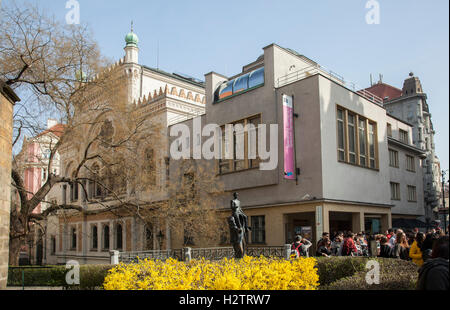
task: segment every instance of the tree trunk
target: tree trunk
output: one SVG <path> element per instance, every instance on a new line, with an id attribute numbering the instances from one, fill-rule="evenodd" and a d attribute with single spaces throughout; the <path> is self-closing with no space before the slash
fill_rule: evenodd
<path id="1" fill-rule="evenodd" d="M 12 266 L 19 266 L 19 260 L 20 250 L 22 243 L 22 242 L 21 238 L 17 238 L 11 239 L 10 237 L 9 252 L 9 265 Z"/>

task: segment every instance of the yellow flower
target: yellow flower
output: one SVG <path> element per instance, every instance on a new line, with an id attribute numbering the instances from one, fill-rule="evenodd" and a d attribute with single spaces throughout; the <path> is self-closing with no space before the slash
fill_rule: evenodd
<path id="1" fill-rule="evenodd" d="M 228 259 L 212 262 L 202 259 L 186 263 L 171 259 L 164 262 L 160 261 L 144 260 L 134 264 L 120 264 L 109 271 L 104 283 L 104 289 L 109 290 L 306 290 L 315 289 L 320 285 L 316 267 L 316 260 L 312 258 L 301 258 L 288 261 L 282 259 L 261 257 L 257 258 L 247 256 L 240 260 Z"/>

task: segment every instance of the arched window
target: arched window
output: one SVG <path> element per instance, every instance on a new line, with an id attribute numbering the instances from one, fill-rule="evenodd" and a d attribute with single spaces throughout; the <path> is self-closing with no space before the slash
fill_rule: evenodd
<path id="1" fill-rule="evenodd" d="M 245 90 L 249 88 L 248 87 L 249 74 L 246 74 L 242 76 L 236 79 L 236 80 L 233 87 L 233 92 L 234 94 Z"/>
<path id="2" fill-rule="evenodd" d="M 123 231 L 122 226 L 121 224 L 117 224 L 115 228 L 116 244 L 116 249 L 118 250 L 123 248 Z"/>
<path id="3" fill-rule="evenodd" d="M 93 225 L 92 227 L 91 236 L 92 240 L 91 245 L 92 243 L 92 249 L 96 250 L 98 247 L 98 230 L 97 225 Z"/>
<path id="4" fill-rule="evenodd" d="M 231 80 L 233 81 L 229 81 L 223 84 L 225 86 L 221 86 L 221 88 L 219 92 L 219 100 L 231 96 L 233 93 L 233 87 L 235 80 Z"/>
<path id="5" fill-rule="evenodd" d="M 76 250 L 77 246 L 77 232 L 75 227 L 72 227 L 71 232 L 71 248 L 72 250 Z"/>
<path id="6" fill-rule="evenodd" d="M 145 149 L 144 155 L 143 172 L 143 177 L 144 183 L 152 186 L 156 185 L 156 162 L 153 149 L 149 147 Z"/>
<path id="7" fill-rule="evenodd" d="M 71 202 L 78 201 L 79 195 L 79 186 L 78 182 L 76 182 L 77 177 L 76 176 L 76 172 L 73 172 L 72 177 L 72 181 L 70 185 L 71 195 Z"/>
<path id="8" fill-rule="evenodd" d="M 144 250 L 153 250 L 153 235 L 152 228 L 150 227 L 146 227 L 145 229 L 145 233 Z"/>
<path id="9" fill-rule="evenodd" d="M 110 246 L 110 241 L 109 243 L 110 237 L 109 225 L 104 225 L 103 228 L 103 233 L 102 231 L 103 237 L 103 249 L 105 250 L 109 250 Z"/>
<path id="10" fill-rule="evenodd" d="M 233 95 L 247 90 L 253 88 L 263 85 L 265 81 L 264 74 L 264 67 L 255 70 L 251 72 L 238 77 L 230 81 L 224 82 L 218 86 L 214 94 L 214 100 L 217 101 L 227 98 Z"/>
<path id="11" fill-rule="evenodd" d="M 249 83 L 248 87 L 250 88 L 258 86 L 264 84 L 264 67 L 262 67 L 250 73 L 249 78 Z"/>
<path id="12" fill-rule="evenodd" d="M 97 182 L 101 181 L 100 174 L 100 169 L 98 165 L 94 164 L 90 170 L 91 170 L 90 174 L 89 189 L 89 198 L 94 198 L 92 197 L 98 198 L 103 196 L 102 186 Z"/>
<path id="13" fill-rule="evenodd" d="M 114 134 L 114 129 L 111 121 L 110 120 L 106 120 L 104 121 L 99 134 L 99 138 L 101 142 L 101 146 L 105 147 L 109 146 L 112 142 L 112 138 Z"/>

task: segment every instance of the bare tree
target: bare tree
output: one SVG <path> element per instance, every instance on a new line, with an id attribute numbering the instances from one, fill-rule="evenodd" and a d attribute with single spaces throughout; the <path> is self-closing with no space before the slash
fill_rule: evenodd
<path id="1" fill-rule="evenodd" d="M 55 214 L 64 219 L 81 214 L 87 216 L 107 212 L 117 217 L 134 216 L 147 224 L 169 227 L 175 234 L 187 236 L 186 243 L 193 240 L 200 244 L 214 242 L 221 235 L 216 227 L 222 227 L 215 211 L 215 196 L 223 192 L 213 167 L 189 161 L 184 163 L 182 169 L 174 169 L 178 175 L 169 176 L 169 166 L 167 124 L 144 107 L 128 103 L 126 82 L 127 76 L 120 64 L 112 64 L 100 54 L 97 44 L 86 26 L 63 25 L 48 17 L 36 7 L 22 8 L 13 6 L 1 9 L 0 48 L 0 77 L 25 100 L 15 107 L 14 121 L 15 135 L 12 143 L 18 147 L 18 143 L 25 134 L 35 138 L 26 141 L 31 142 L 39 138 L 44 130 L 41 124 L 45 116 L 57 117 L 64 125 L 57 138 L 49 142 L 49 158 L 38 157 L 33 160 L 45 165 L 49 175 L 36 192 L 27 191 L 24 179 L 25 162 L 30 159 L 25 151 L 14 157 L 12 173 L 12 185 L 17 192 L 17 198 L 11 208 L 10 251 L 10 264 L 18 264 L 19 249 L 30 237 L 34 230 L 50 216 Z M 77 201 L 46 201 L 48 194 L 60 184 L 66 185 L 72 194 L 82 192 Z M 58 155 L 63 163 L 62 173 L 57 175 L 50 173 Z M 48 207 L 40 212 L 35 212 L 41 203 L 48 203 Z"/>
<path id="2" fill-rule="evenodd" d="M 0 49 L 0 77 L 22 97 L 28 98 L 20 105 L 16 106 L 14 118 L 15 136 L 12 143 L 16 144 L 24 133 L 34 137 L 43 131 L 41 114 L 44 111 L 53 116 L 57 115 L 64 124 L 64 132 L 50 146 L 51 152 L 45 162 L 49 172 L 46 180 L 36 192 L 27 191 L 24 180 L 23 169 L 23 157 L 17 156 L 13 162 L 12 177 L 12 185 L 17 191 L 18 203 L 11 206 L 10 263 L 17 264 L 20 245 L 24 243 L 36 222 L 60 210 L 76 210 L 80 212 L 87 212 L 80 205 L 62 204 L 54 204 L 40 214 L 35 212 L 37 206 L 45 200 L 46 196 L 56 184 L 63 183 L 80 186 L 86 192 L 85 183 L 89 178 L 79 173 L 95 160 L 100 161 L 103 169 L 119 174 L 119 159 L 117 155 L 128 148 L 132 139 L 143 126 L 143 121 L 128 116 L 132 111 L 124 103 L 124 90 L 118 87 L 123 76 L 111 70 L 104 72 L 109 64 L 101 55 L 97 46 L 86 26 L 63 25 L 48 17 L 36 7 L 23 8 L 14 5 L 1 8 Z M 74 173 L 68 177 L 55 175 L 50 172 L 56 154 L 70 148 L 76 150 Z M 123 121 L 113 140 L 101 125 L 105 123 L 105 115 Z M 107 182 L 103 182 L 93 173 L 93 180 L 102 187 L 104 192 L 113 193 L 114 189 Z M 85 135 L 90 132 L 89 138 Z"/>

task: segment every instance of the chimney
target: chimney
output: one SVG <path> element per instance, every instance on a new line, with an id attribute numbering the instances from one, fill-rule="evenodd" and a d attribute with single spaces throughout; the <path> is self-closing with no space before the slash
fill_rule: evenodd
<path id="1" fill-rule="evenodd" d="M 47 122 L 47 129 L 49 129 L 53 127 L 58 124 L 58 121 L 55 119 L 48 119 Z"/>

